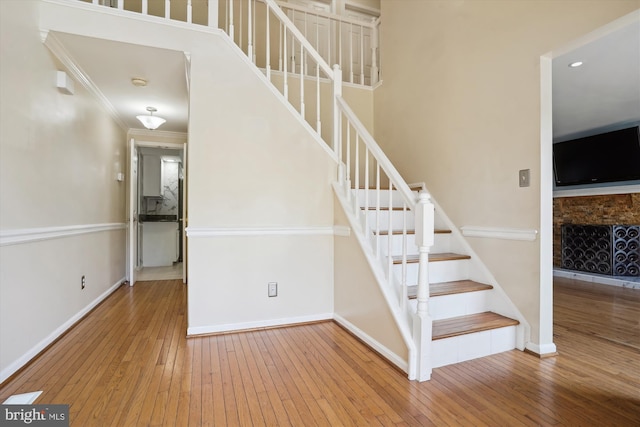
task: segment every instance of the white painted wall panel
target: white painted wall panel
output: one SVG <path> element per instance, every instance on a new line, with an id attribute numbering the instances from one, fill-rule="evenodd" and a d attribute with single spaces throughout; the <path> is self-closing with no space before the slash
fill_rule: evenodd
<path id="1" fill-rule="evenodd" d="M 80 227 L 98 224 L 121 224 L 125 222 L 125 182 L 116 181 L 116 173 L 126 171 L 125 134 L 91 95 L 76 81 L 74 95 L 61 94 L 54 85 L 55 70 L 63 70 L 40 40 L 38 2 L 1 1 L 0 6 L 0 57 L 0 153 L 0 227 L 1 231 L 38 229 L 44 227 Z M 122 280 L 125 274 L 125 228 L 0 247 L 0 382 L 17 369 L 59 333 L 61 328 Z M 86 275 L 86 288 L 81 290 L 81 276 Z"/>

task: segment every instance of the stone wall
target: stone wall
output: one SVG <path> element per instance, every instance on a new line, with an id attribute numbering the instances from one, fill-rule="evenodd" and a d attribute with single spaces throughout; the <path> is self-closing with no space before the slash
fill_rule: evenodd
<path id="1" fill-rule="evenodd" d="M 561 267 L 561 225 L 565 223 L 580 224 L 592 224 L 611 225 L 615 224 L 634 225 L 640 225 L 640 193 L 625 194 L 554 198 L 553 215 L 554 241 L 553 245 L 554 259 L 554 267 Z"/>

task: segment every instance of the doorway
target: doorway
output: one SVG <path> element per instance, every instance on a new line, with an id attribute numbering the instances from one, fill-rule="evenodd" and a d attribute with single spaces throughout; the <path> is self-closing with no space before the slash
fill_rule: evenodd
<path id="1" fill-rule="evenodd" d="M 553 256 L 553 199 L 561 192 L 554 188 L 552 146 L 554 139 L 554 126 L 558 127 L 558 122 L 554 123 L 553 117 L 558 115 L 554 108 L 558 97 L 553 97 L 554 85 L 558 85 L 557 79 L 552 79 L 554 62 L 562 59 L 561 67 L 569 71 L 569 63 L 567 55 L 621 29 L 639 21 L 640 14 L 635 12 L 622 17 L 579 38 L 561 48 L 554 50 L 540 57 L 540 78 L 541 113 L 540 136 L 541 157 L 540 178 L 540 207 L 540 275 L 541 279 L 540 288 L 540 317 L 541 321 L 540 330 L 541 354 L 555 352 L 555 346 L 553 342 L 553 279 L 554 275 Z M 572 196 L 583 195 L 592 195 L 602 192 L 602 189 L 582 188 L 578 190 L 564 191 Z M 583 121 L 590 124 L 595 122 L 592 118 Z M 591 63 L 605 62 L 607 61 L 596 61 L 594 56 Z M 618 62 L 613 65 L 618 67 Z"/>
<path id="2" fill-rule="evenodd" d="M 128 273 L 130 285 L 134 285 L 136 281 L 182 279 L 183 283 L 187 282 L 186 270 L 186 240 L 185 236 L 186 220 L 186 144 L 163 143 L 144 141 L 136 141 L 132 138 L 131 143 L 129 169 L 131 179 L 129 193 L 129 266 Z"/>

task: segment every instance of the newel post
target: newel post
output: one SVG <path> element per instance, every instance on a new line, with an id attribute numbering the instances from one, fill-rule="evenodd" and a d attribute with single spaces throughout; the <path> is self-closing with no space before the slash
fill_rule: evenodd
<path id="1" fill-rule="evenodd" d="M 424 191 L 419 193 L 415 211 L 416 231 L 416 241 L 419 251 L 419 266 L 417 300 L 417 310 L 414 316 L 414 339 L 417 349 L 417 381 L 429 380 L 432 372 L 431 348 L 432 334 L 432 320 L 429 314 L 428 306 L 429 296 L 429 283 L 428 260 L 429 249 L 434 244 L 434 206 L 430 200 L 430 195 Z"/>
<path id="2" fill-rule="evenodd" d="M 341 119 L 342 117 L 338 103 L 338 98 L 342 97 L 342 71 L 338 64 L 334 64 L 333 69 L 333 148 L 338 160 L 338 183 L 344 187 L 345 181 L 344 167 L 342 160 L 342 128 Z"/>

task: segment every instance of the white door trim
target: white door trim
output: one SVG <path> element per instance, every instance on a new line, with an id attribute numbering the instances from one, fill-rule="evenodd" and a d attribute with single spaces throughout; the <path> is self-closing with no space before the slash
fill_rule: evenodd
<path id="1" fill-rule="evenodd" d="M 541 99 L 540 122 L 540 256 L 540 319 L 538 343 L 528 343 L 527 347 L 542 354 L 555 353 L 556 349 L 553 338 L 553 236 L 552 219 L 553 215 L 552 146 L 553 141 L 552 120 L 552 63 L 553 59 L 602 37 L 610 33 L 640 20 L 640 10 L 636 10 L 541 56 L 540 61 L 540 95 Z"/>

